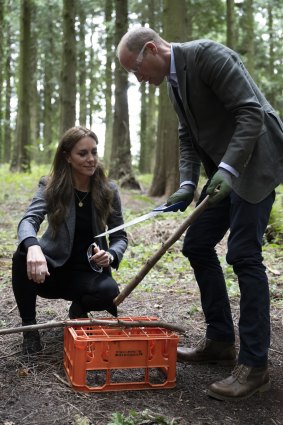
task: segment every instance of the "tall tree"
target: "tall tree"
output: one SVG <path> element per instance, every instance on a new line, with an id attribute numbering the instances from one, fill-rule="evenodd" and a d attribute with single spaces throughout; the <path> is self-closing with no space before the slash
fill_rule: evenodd
<path id="1" fill-rule="evenodd" d="M 150 192 L 154 196 L 168 195 L 174 192 L 179 185 L 178 158 L 178 128 L 177 117 L 169 100 L 166 91 L 165 81 L 160 88 L 159 107 L 158 138 L 156 154 L 156 162 L 154 176 Z M 164 32 L 163 36 L 166 40 L 178 42 L 183 42 L 186 35 L 186 15 L 184 14 L 185 6 L 185 0 L 180 0 L 174 4 L 169 0 L 164 0 Z"/>
<path id="2" fill-rule="evenodd" d="M 245 23 L 246 41 L 247 57 L 247 62 L 246 64 L 249 71 L 253 76 L 254 72 L 254 59 L 255 61 L 254 52 L 254 19 L 253 4 L 253 0 L 246 0 L 244 5 L 245 7 L 246 14 L 244 15 L 246 16 Z"/>
<path id="3" fill-rule="evenodd" d="M 89 84 L 88 92 L 87 107 L 87 113 L 89 121 L 89 127 L 92 128 L 93 122 L 93 113 L 95 109 L 95 93 L 96 89 L 95 78 L 95 71 L 94 73 L 95 65 L 95 61 L 96 53 L 93 46 L 94 46 L 94 42 L 95 36 L 94 28 L 95 26 L 93 21 L 91 21 L 90 29 L 91 33 L 90 39 L 91 41 L 89 51 L 89 66 L 88 64 L 89 70 L 88 74 Z"/>
<path id="4" fill-rule="evenodd" d="M 67 126 L 75 124 L 75 99 L 84 99 L 83 89 L 75 86 L 73 67 L 76 59 L 80 60 L 79 50 L 67 64 L 62 54 L 63 14 L 63 1 L 53 0 L 46 2 L 32 0 L 36 7 L 36 21 L 31 16 L 31 34 L 36 33 L 36 44 L 37 54 L 30 58 L 28 84 L 33 81 L 29 94 L 34 93 L 30 100 L 30 113 L 33 118 L 32 130 L 25 139 L 28 143 L 27 154 L 33 159 L 51 160 L 46 154 L 53 146 L 52 140 L 57 141 L 61 123 L 61 112 L 60 101 L 65 99 L 61 96 L 61 72 L 64 63 L 65 84 L 63 92 L 68 100 L 71 92 L 72 118 Z M 236 43 L 235 48 L 241 55 L 260 87 L 281 115 L 283 106 L 282 85 L 283 66 L 282 15 L 282 0 L 257 0 L 249 1 L 229 0 L 230 6 L 234 2 Z M 83 3 L 86 19 L 85 28 L 86 48 L 82 50 L 85 55 L 87 75 L 84 77 L 78 68 L 77 77 L 81 76 L 81 87 L 86 83 L 87 99 L 87 125 L 95 125 L 105 119 L 107 132 L 112 129 L 110 121 L 112 116 L 111 94 L 105 94 L 111 92 L 111 83 L 113 89 L 114 72 L 112 72 L 115 55 L 114 50 L 114 42 L 111 35 L 114 24 L 113 13 L 108 12 L 107 17 L 105 8 L 114 1 L 72 0 L 65 2 L 65 8 Z M 1 123 L 0 130 L 0 161 L 11 162 L 11 149 L 14 153 L 15 165 L 20 158 L 19 139 L 24 134 L 15 123 L 18 110 L 18 122 L 23 109 L 28 114 L 28 109 L 22 105 L 19 78 L 22 85 L 20 44 L 20 12 L 22 1 L 0 0 L 0 78 L 4 79 L 1 85 L 0 108 Z M 232 29 L 232 23 L 226 26 L 228 0 L 186 0 L 183 12 L 187 21 L 184 40 L 206 37 L 232 45 L 227 39 L 227 31 Z M 157 114 L 156 105 L 166 97 L 166 90 L 160 92 L 153 86 L 146 86 L 141 88 L 145 93 L 142 97 L 141 142 L 139 169 L 145 172 L 152 171 L 151 163 L 155 158 Z M 145 22 L 162 34 L 163 0 L 129 1 L 129 25 Z M 112 45 L 106 49 L 109 60 L 105 68 L 106 51 L 105 47 L 108 42 Z M 34 40 L 30 37 L 29 48 L 35 49 Z M 110 136 L 105 135 L 105 150 L 109 145 L 108 140 Z M 170 1 L 178 8 L 183 3 Z M 181 26 L 180 20 L 174 23 L 177 29 Z M 247 21 L 252 22 L 252 32 L 247 25 Z M 31 145 L 36 138 L 36 149 Z M 79 17 L 75 25 L 79 30 Z M 173 34 L 170 38 L 176 41 L 177 37 Z M 247 19 L 254 12 L 254 19 Z M 64 42 L 65 51 L 69 46 Z M 92 36 L 92 46 L 88 42 Z M 71 75 L 74 82 L 68 81 Z M 72 23 L 74 33 L 75 19 Z M 249 61 L 250 57 L 253 62 L 252 67 Z M 209 14 L 203 12 L 209 8 Z M 76 37 L 79 43 L 79 31 Z M 114 155 L 118 151 L 114 147 Z"/>
<path id="5" fill-rule="evenodd" d="M 75 10 L 76 0 L 63 0 L 63 41 L 61 87 L 61 121 L 60 130 L 61 134 L 71 127 L 75 125 L 76 117 L 76 39 L 75 26 L 76 8 Z"/>
<path id="6" fill-rule="evenodd" d="M 232 49 L 235 49 L 236 44 L 235 41 L 235 7 L 234 0 L 226 0 L 226 45 Z"/>
<path id="7" fill-rule="evenodd" d="M 141 100 L 140 119 L 140 145 L 139 166 L 139 170 L 141 173 L 145 173 L 149 172 L 150 167 L 147 161 L 147 139 L 146 135 L 147 123 L 147 104 L 148 106 L 147 99 L 148 91 L 145 84 L 141 84 L 140 87 Z"/>
<path id="8" fill-rule="evenodd" d="M 115 55 L 115 107 L 113 125 L 113 134 L 111 154 L 111 160 L 109 174 L 113 179 L 121 179 L 121 184 L 126 187 L 137 187 L 137 183 L 134 179 L 131 162 L 131 150 L 129 124 L 129 118 L 127 94 L 128 84 L 128 78 L 127 73 L 119 64 L 118 58 Z M 117 46 L 122 36 L 124 35 L 128 28 L 128 4 L 127 0 L 115 0 L 116 19 L 115 20 L 115 47 Z"/>
<path id="9" fill-rule="evenodd" d="M 269 45 L 269 58 L 268 69 L 270 77 L 274 77 L 275 70 L 274 67 L 275 59 L 274 38 L 274 29 L 273 8 L 270 1 L 267 4 L 268 19 L 268 23 Z M 275 89 L 274 85 L 272 85 L 269 91 L 269 99 L 272 104 L 274 104 L 276 99 L 275 92 L 274 88 Z"/>
<path id="10" fill-rule="evenodd" d="M 30 74 L 31 52 L 31 12 L 33 5 L 33 0 L 21 0 L 20 33 L 20 47 L 19 70 L 18 103 L 16 131 L 16 137 L 15 144 L 11 166 L 12 171 L 16 170 L 26 172 L 30 172 L 30 155 L 29 151 L 30 143 L 30 103 L 31 81 Z"/>
<path id="11" fill-rule="evenodd" d="M 87 109 L 86 100 L 86 49 L 85 42 L 86 32 L 85 28 L 86 22 L 86 15 L 84 5 L 81 0 L 77 3 L 79 18 L 79 40 L 78 47 L 79 45 L 78 60 L 78 86 L 79 92 L 79 121 L 80 125 L 86 126 L 86 113 Z"/>
<path id="12" fill-rule="evenodd" d="M 157 128 L 156 124 L 158 115 L 157 111 L 156 90 L 155 86 L 142 84 L 140 87 L 141 97 L 141 108 L 140 131 L 140 147 L 139 170 L 142 173 L 149 173 L 153 171 L 155 152 L 155 144 Z M 155 15 L 157 7 L 156 0 L 148 0 L 147 4 L 143 4 L 142 15 L 143 26 L 148 21 L 150 28 L 155 28 Z"/>
<path id="13" fill-rule="evenodd" d="M 110 164 L 111 148 L 112 139 L 113 123 L 112 93 L 112 78 L 113 44 L 113 29 L 112 24 L 113 0 L 105 0 L 105 7 L 104 11 L 105 15 L 105 21 L 106 37 L 105 41 L 106 55 L 105 80 L 105 134 L 104 157 L 104 165 L 108 168 Z"/>
<path id="14" fill-rule="evenodd" d="M 0 0 L 0 162 L 3 162 L 4 157 L 3 146 L 3 140 L 2 136 L 3 134 L 2 130 L 3 108 L 2 102 L 3 96 L 3 80 L 4 58 L 4 30 L 4 0 Z"/>
<path id="15" fill-rule="evenodd" d="M 30 65 L 30 77 L 31 81 L 30 100 L 30 146 L 32 150 L 37 161 L 42 162 L 42 157 L 41 152 L 38 145 L 39 137 L 39 130 L 41 118 L 41 114 L 40 95 L 38 89 L 39 72 L 38 67 L 38 45 L 37 41 L 39 37 L 39 27 L 40 29 L 37 13 L 37 6 L 36 1 L 31 11 L 31 42 Z"/>
<path id="16" fill-rule="evenodd" d="M 54 110 L 52 106 L 53 88 L 55 75 L 54 74 L 54 37 L 55 39 L 54 28 L 55 12 L 53 3 L 49 3 L 46 12 L 48 18 L 45 29 L 46 33 L 43 41 L 43 45 L 46 50 L 46 54 L 44 57 L 43 70 L 44 68 L 43 85 L 43 134 L 45 154 L 45 160 L 51 160 L 52 129 L 54 121 Z"/>
<path id="17" fill-rule="evenodd" d="M 12 94 L 11 80 L 12 76 L 11 63 L 11 49 L 6 48 L 12 44 L 11 39 L 11 34 L 10 21 L 6 19 L 5 26 L 5 31 L 6 35 L 5 40 L 6 40 L 5 47 L 6 47 L 4 72 L 5 76 L 5 102 L 4 111 L 3 142 L 4 148 L 3 159 L 5 163 L 9 162 L 11 158 L 11 147 L 12 143 L 11 130 L 11 100 Z M 7 15 L 9 15 L 11 11 L 11 0 L 7 0 Z"/>
<path id="18" fill-rule="evenodd" d="M 192 40 L 193 38 L 193 6 L 192 1 L 194 0 L 186 0 L 187 19 L 187 37 L 188 41 Z"/>
<path id="19" fill-rule="evenodd" d="M 167 150 L 165 146 L 166 141 L 170 143 L 173 142 L 166 137 L 166 127 L 167 123 L 166 121 L 168 109 L 166 106 L 168 106 L 168 97 L 166 83 L 163 82 L 159 89 L 159 105 L 158 122 L 157 133 L 155 165 L 152 183 L 148 193 L 152 196 L 163 196 L 166 192 L 166 173 L 165 166 L 166 162 Z M 173 112 L 171 109 L 171 113 L 173 116 Z"/>

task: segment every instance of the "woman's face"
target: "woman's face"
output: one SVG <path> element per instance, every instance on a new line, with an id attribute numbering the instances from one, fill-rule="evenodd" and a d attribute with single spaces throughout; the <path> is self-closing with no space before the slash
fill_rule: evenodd
<path id="1" fill-rule="evenodd" d="M 98 161 L 97 148 L 97 143 L 92 137 L 86 136 L 79 140 L 73 148 L 67 158 L 67 160 L 71 166 L 72 170 L 73 177 L 79 179 L 85 177 L 89 177 L 93 175 L 97 166 Z"/>

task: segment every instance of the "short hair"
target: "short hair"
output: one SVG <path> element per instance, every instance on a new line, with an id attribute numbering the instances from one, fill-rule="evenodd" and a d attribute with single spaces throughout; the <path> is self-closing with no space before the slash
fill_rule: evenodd
<path id="1" fill-rule="evenodd" d="M 125 45 L 130 52 L 136 53 L 140 51 L 146 42 L 151 41 L 155 41 L 158 45 L 161 41 L 161 37 L 155 31 L 150 28 L 146 27 L 134 27 L 127 32 L 122 38 L 119 43 L 117 49 L 117 54 L 118 58 L 121 47 Z"/>

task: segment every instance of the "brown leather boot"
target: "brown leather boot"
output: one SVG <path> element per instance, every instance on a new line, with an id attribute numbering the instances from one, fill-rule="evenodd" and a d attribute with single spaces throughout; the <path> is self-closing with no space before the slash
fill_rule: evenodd
<path id="1" fill-rule="evenodd" d="M 242 364 L 236 366 L 231 375 L 227 378 L 221 381 L 213 383 L 209 388 L 208 395 L 219 400 L 242 400 L 248 398 L 257 392 L 263 392 L 269 390 L 271 386 L 267 367 L 250 367 Z"/>
<path id="2" fill-rule="evenodd" d="M 202 363 L 218 364 L 224 366 L 230 366 L 235 364 L 236 360 L 236 352 L 234 343 L 228 342 L 215 341 L 205 338 L 204 338 L 193 348 L 189 348 L 181 347 L 177 348 L 177 361 L 190 363 L 195 364 L 204 364 Z"/>

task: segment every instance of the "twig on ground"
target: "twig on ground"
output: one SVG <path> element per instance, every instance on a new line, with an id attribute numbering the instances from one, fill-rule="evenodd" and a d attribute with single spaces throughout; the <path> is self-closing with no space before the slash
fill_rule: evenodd
<path id="1" fill-rule="evenodd" d="M 280 276 L 281 274 L 281 272 L 279 270 L 271 268 L 269 265 L 266 265 L 267 270 L 271 273 L 277 276 Z"/>
<path id="2" fill-rule="evenodd" d="M 282 351 L 277 350 L 270 348 L 269 350 L 282 355 L 283 354 Z"/>
<path id="3" fill-rule="evenodd" d="M 68 383 L 70 382 L 68 382 L 62 378 L 56 373 L 54 372 L 53 374 L 60 382 L 69 387 L 70 387 L 72 386 Z"/>
<path id="4" fill-rule="evenodd" d="M 14 311 L 17 307 L 16 303 L 8 312 L 8 314 L 9 314 Z"/>
<path id="5" fill-rule="evenodd" d="M 18 354 L 22 353 L 22 350 L 17 350 L 19 351 L 16 351 L 6 355 L 0 357 L 0 361 L 1 360 L 5 358 L 11 357 Z"/>

